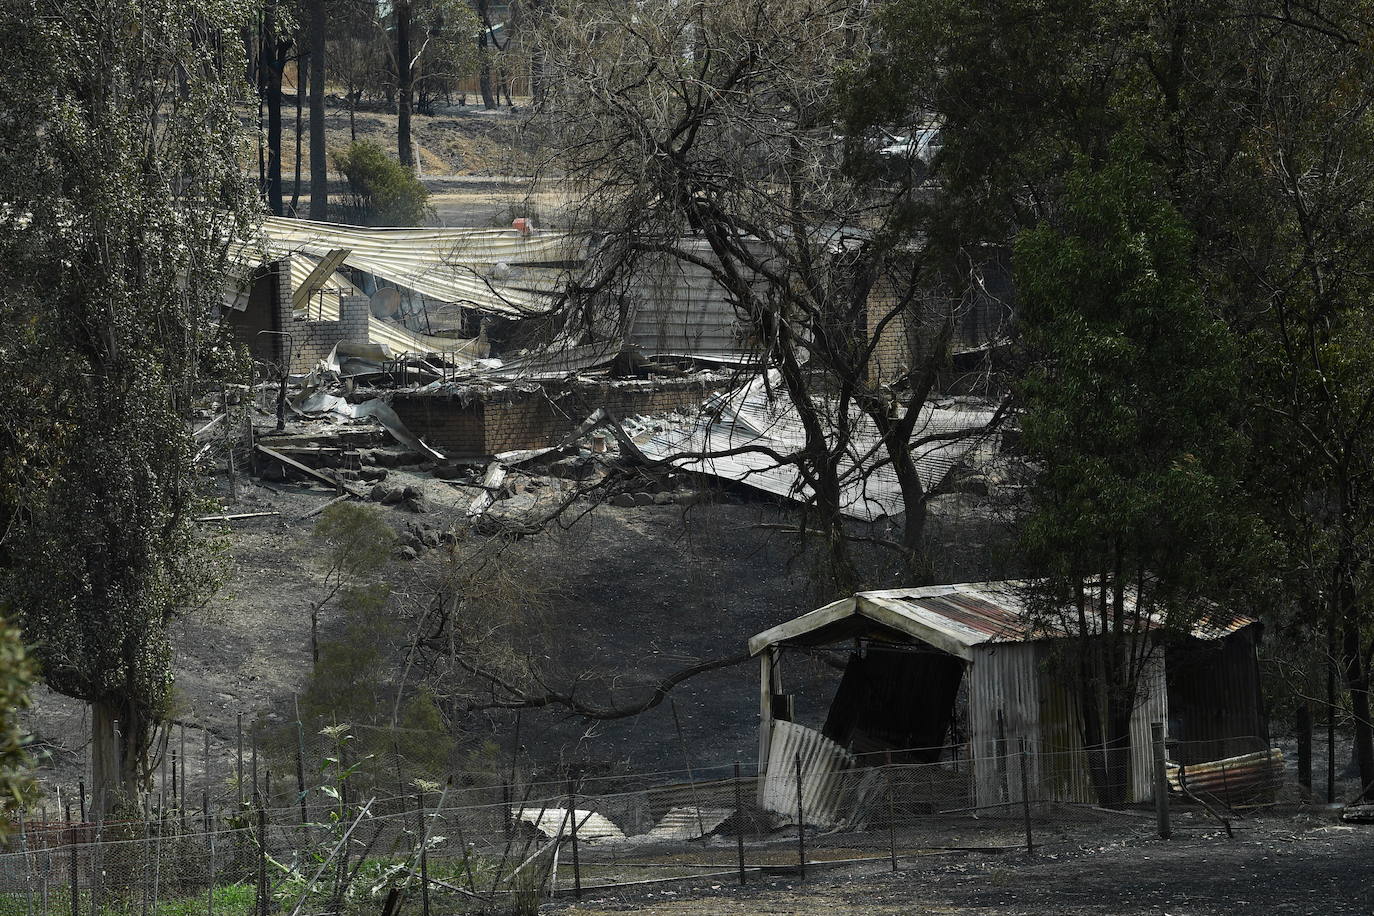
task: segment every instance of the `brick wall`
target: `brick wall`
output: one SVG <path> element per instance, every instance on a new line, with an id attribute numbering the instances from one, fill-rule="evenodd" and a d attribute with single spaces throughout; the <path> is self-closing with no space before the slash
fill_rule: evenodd
<path id="1" fill-rule="evenodd" d="M 290 370 L 295 373 L 308 372 L 340 342 L 366 343 L 369 339 L 368 333 L 369 299 L 363 296 L 342 296 L 339 309 L 340 321 L 292 321 L 288 327 L 292 339 L 293 355 Z"/>
<path id="2" fill-rule="evenodd" d="M 243 312 L 229 312 L 227 319 L 236 338 L 246 345 L 255 359 L 279 365 L 287 359 L 287 338 L 278 333 L 264 334 L 263 331 L 286 332 L 290 337 L 289 372 L 307 373 L 340 342 L 369 342 L 370 300 L 364 296 L 342 296 L 340 300 L 339 321 L 293 321 L 290 255 L 265 266 L 254 279 L 247 306 Z"/>
<path id="3" fill-rule="evenodd" d="M 286 340 L 279 333 L 261 333 L 288 330 L 291 323 L 291 308 L 290 255 L 280 260 L 266 264 L 253 278 L 248 301 L 244 311 L 229 311 L 226 318 L 235 337 L 245 345 L 254 359 L 280 365 L 286 355 Z"/>
<path id="4" fill-rule="evenodd" d="M 723 378 L 710 383 L 673 380 L 649 382 L 585 382 L 550 384 L 534 390 L 516 389 L 477 391 L 468 388 L 466 400 L 459 395 L 396 393 L 389 403 L 412 432 L 451 457 L 477 457 L 515 450 L 546 448 L 557 444 L 598 408 L 603 407 L 619 417 L 675 411 L 694 413 L 711 394 L 733 383 Z"/>
<path id="5" fill-rule="evenodd" d="M 883 320 L 897 307 L 900 299 L 890 280 L 881 278 L 871 289 L 867 303 L 868 333 L 877 336 L 877 342 L 869 359 L 868 376 L 870 382 L 876 384 L 889 384 L 906 373 L 911 367 L 911 353 L 908 339 L 907 314 L 897 315 L 882 325 Z"/>
<path id="6" fill-rule="evenodd" d="M 427 396 L 409 396 L 399 393 L 389 401 L 397 415 L 409 430 L 432 446 L 453 457 L 473 457 L 487 454 L 484 437 L 484 404 L 478 400 L 471 400 L 465 403 L 459 397 L 436 394 Z"/>

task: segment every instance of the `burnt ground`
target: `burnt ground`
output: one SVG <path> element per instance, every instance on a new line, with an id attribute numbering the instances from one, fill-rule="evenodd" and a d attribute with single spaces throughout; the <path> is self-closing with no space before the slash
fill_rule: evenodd
<path id="1" fill-rule="evenodd" d="M 1052 838 L 1031 857 L 1023 853 L 939 853 L 901 858 L 895 874 L 886 861 L 816 870 L 804 882 L 793 876 L 759 880 L 740 888 L 732 876 L 693 886 L 660 886 L 641 892 L 589 893 L 581 904 L 563 903 L 557 909 L 570 916 L 632 912 L 661 916 L 843 913 L 858 916 L 916 913 L 945 914 L 997 913 L 1003 916 L 1126 916 L 1219 916 L 1245 912 L 1285 914 L 1369 914 L 1374 911 L 1373 826 L 1343 826 L 1327 816 L 1292 814 L 1236 824 L 1236 838 L 1228 839 L 1215 825 L 1187 824 L 1169 841 L 1159 841 L 1152 833 L 1153 824 L 1143 819 L 1129 829 L 1103 824 L 1099 836 L 1077 835 L 1070 840 Z"/>
<path id="2" fill-rule="evenodd" d="M 601 705 L 634 703 L 656 681 L 682 667 L 743 652 L 748 636 L 818 605 L 810 583 L 811 557 L 799 552 L 797 538 L 757 527 L 792 520 L 792 510 L 744 491 L 713 489 L 697 481 L 684 483 L 705 501 L 689 506 L 579 506 L 576 523 L 512 543 L 502 560 L 542 594 L 522 625 L 550 685 Z M 227 580 L 208 603 L 174 622 L 175 718 L 189 722 L 189 777 L 200 780 L 203 724 L 210 730 L 212 780 L 221 786 L 235 759 L 236 719 L 280 718 L 310 673 L 308 606 L 320 594 L 321 550 L 310 535 L 315 519 L 302 517 L 335 495 L 321 486 L 241 479 L 233 500 L 222 477 L 215 485 L 225 513 L 277 512 L 209 529 L 222 537 Z M 672 700 L 634 718 L 591 723 L 555 708 L 521 714 L 519 760 L 522 766 L 537 770 L 572 762 L 589 774 L 681 771 L 753 761 L 757 752 L 757 665 L 746 663 L 695 677 L 672 691 Z M 50 755 L 40 775 L 52 803 L 57 786 L 70 793 L 85 768 L 86 716 L 82 705 L 40 689 L 27 723 Z M 392 469 L 388 484 L 417 486 L 427 497 L 425 515 L 379 505 L 379 512 L 399 531 L 414 523 L 442 530 L 458 522 L 474 492 L 411 468 Z M 935 526 L 937 541 L 977 546 L 942 554 L 947 580 L 990 577 L 999 571 L 1000 557 L 983 547 L 990 537 L 960 509 Z M 839 674 L 803 658 L 789 668 L 789 688 L 800 692 L 799 708 L 821 713 Z M 422 578 L 442 572 L 445 551 L 432 549 L 416 561 L 392 563 L 387 575 L 398 592 L 414 591 Z M 515 716 L 502 712 L 468 723 L 477 742 L 484 734 L 511 754 Z M 899 584 L 875 554 L 873 587 Z M 325 637 L 339 622 L 328 612 L 321 621 Z"/>

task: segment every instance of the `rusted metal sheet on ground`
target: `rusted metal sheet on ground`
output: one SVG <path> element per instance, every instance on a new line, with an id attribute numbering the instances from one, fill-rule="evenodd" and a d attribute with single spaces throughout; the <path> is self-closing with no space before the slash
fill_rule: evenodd
<path id="1" fill-rule="evenodd" d="M 1285 771 L 1284 755 L 1278 747 L 1269 750 L 1202 763 L 1181 766 L 1177 763 L 1167 763 L 1167 777 L 1170 790 L 1177 793 L 1186 792 L 1199 796 L 1216 798 L 1229 805 L 1273 800 L 1283 783 Z"/>
<path id="2" fill-rule="evenodd" d="M 819 732 L 793 722 L 774 721 L 768 767 L 761 792 L 760 807 L 794 824 L 797 816 L 797 789 L 796 760 L 800 757 L 801 767 L 803 817 L 806 823 L 821 827 L 836 827 L 846 824 L 850 810 L 850 780 L 845 776 L 856 764 L 855 757 Z"/>

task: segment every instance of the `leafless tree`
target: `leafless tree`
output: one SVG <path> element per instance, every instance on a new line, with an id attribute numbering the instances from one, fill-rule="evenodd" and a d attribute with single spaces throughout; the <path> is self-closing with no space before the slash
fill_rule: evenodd
<path id="1" fill-rule="evenodd" d="M 879 540 L 900 551 L 913 581 L 929 576 L 922 549 L 930 501 L 951 478 L 923 479 L 914 454 L 943 442 L 987 435 L 987 425 L 956 430 L 934 426 L 926 403 L 939 390 L 960 330 L 978 295 L 971 282 L 984 260 L 978 251 L 938 259 L 922 234 L 923 173 L 914 142 L 896 150 L 886 171 L 846 168 L 847 141 L 837 126 L 837 80 L 868 42 L 867 7 L 856 0 L 727 0 L 723 3 L 599 0 L 551 5 L 535 42 L 541 47 L 546 178 L 573 189 L 578 227 L 604 238 L 593 274 L 569 299 L 568 310 L 593 333 L 616 333 L 634 318 L 634 297 L 656 276 L 686 269 L 706 274 L 727 299 L 738 321 L 741 349 L 754 354 L 756 371 L 767 369 L 800 426 L 800 446 L 781 451 L 748 444 L 728 452 L 759 455 L 795 469 L 805 496 L 801 531 L 825 543 L 829 578 L 840 591 L 856 583 L 846 506 L 886 475 L 900 492 L 900 531 Z"/>

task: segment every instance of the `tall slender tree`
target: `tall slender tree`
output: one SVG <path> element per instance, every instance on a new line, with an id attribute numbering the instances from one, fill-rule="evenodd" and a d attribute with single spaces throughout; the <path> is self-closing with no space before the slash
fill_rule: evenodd
<path id="1" fill-rule="evenodd" d="M 97 811 L 109 811 L 119 798 L 138 799 L 150 776 L 148 752 L 167 707 L 171 684 L 169 625 L 178 613 L 204 600 L 213 578 L 193 522 L 197 504 L 187 412 L 203 371 L 227 352 L 209 319 L 221 300 L 229 246 L 247 233 L 254 207 L 241 156 L 252 147 L 239 116 L 247 97 L 237 39 L 249 11 L 235 0 L 61 0 L 55 3 L 11 0 L 0 7 L 0 31 L 6 50 L 0 65 L 0 248 L 0 320 L 10 331 L 0 343 L 0 397 L 24 408 L 5 417 L 7 447 L 0 469 L 5 525 L 0 535 L 0 587 L 19 618 L 49 687 L 90 704 Z"/>
<path id="2" fill-rule="evenodd" d="M 308 0 L 309 55 L 309 99 L 310 201 L 309 214 L 310 219 L 323 220 L 328 218 L 328 183 L 325 117 L 324 111 L 327 45 L 326 40 L 326 6 L 324 0 Z"/>

